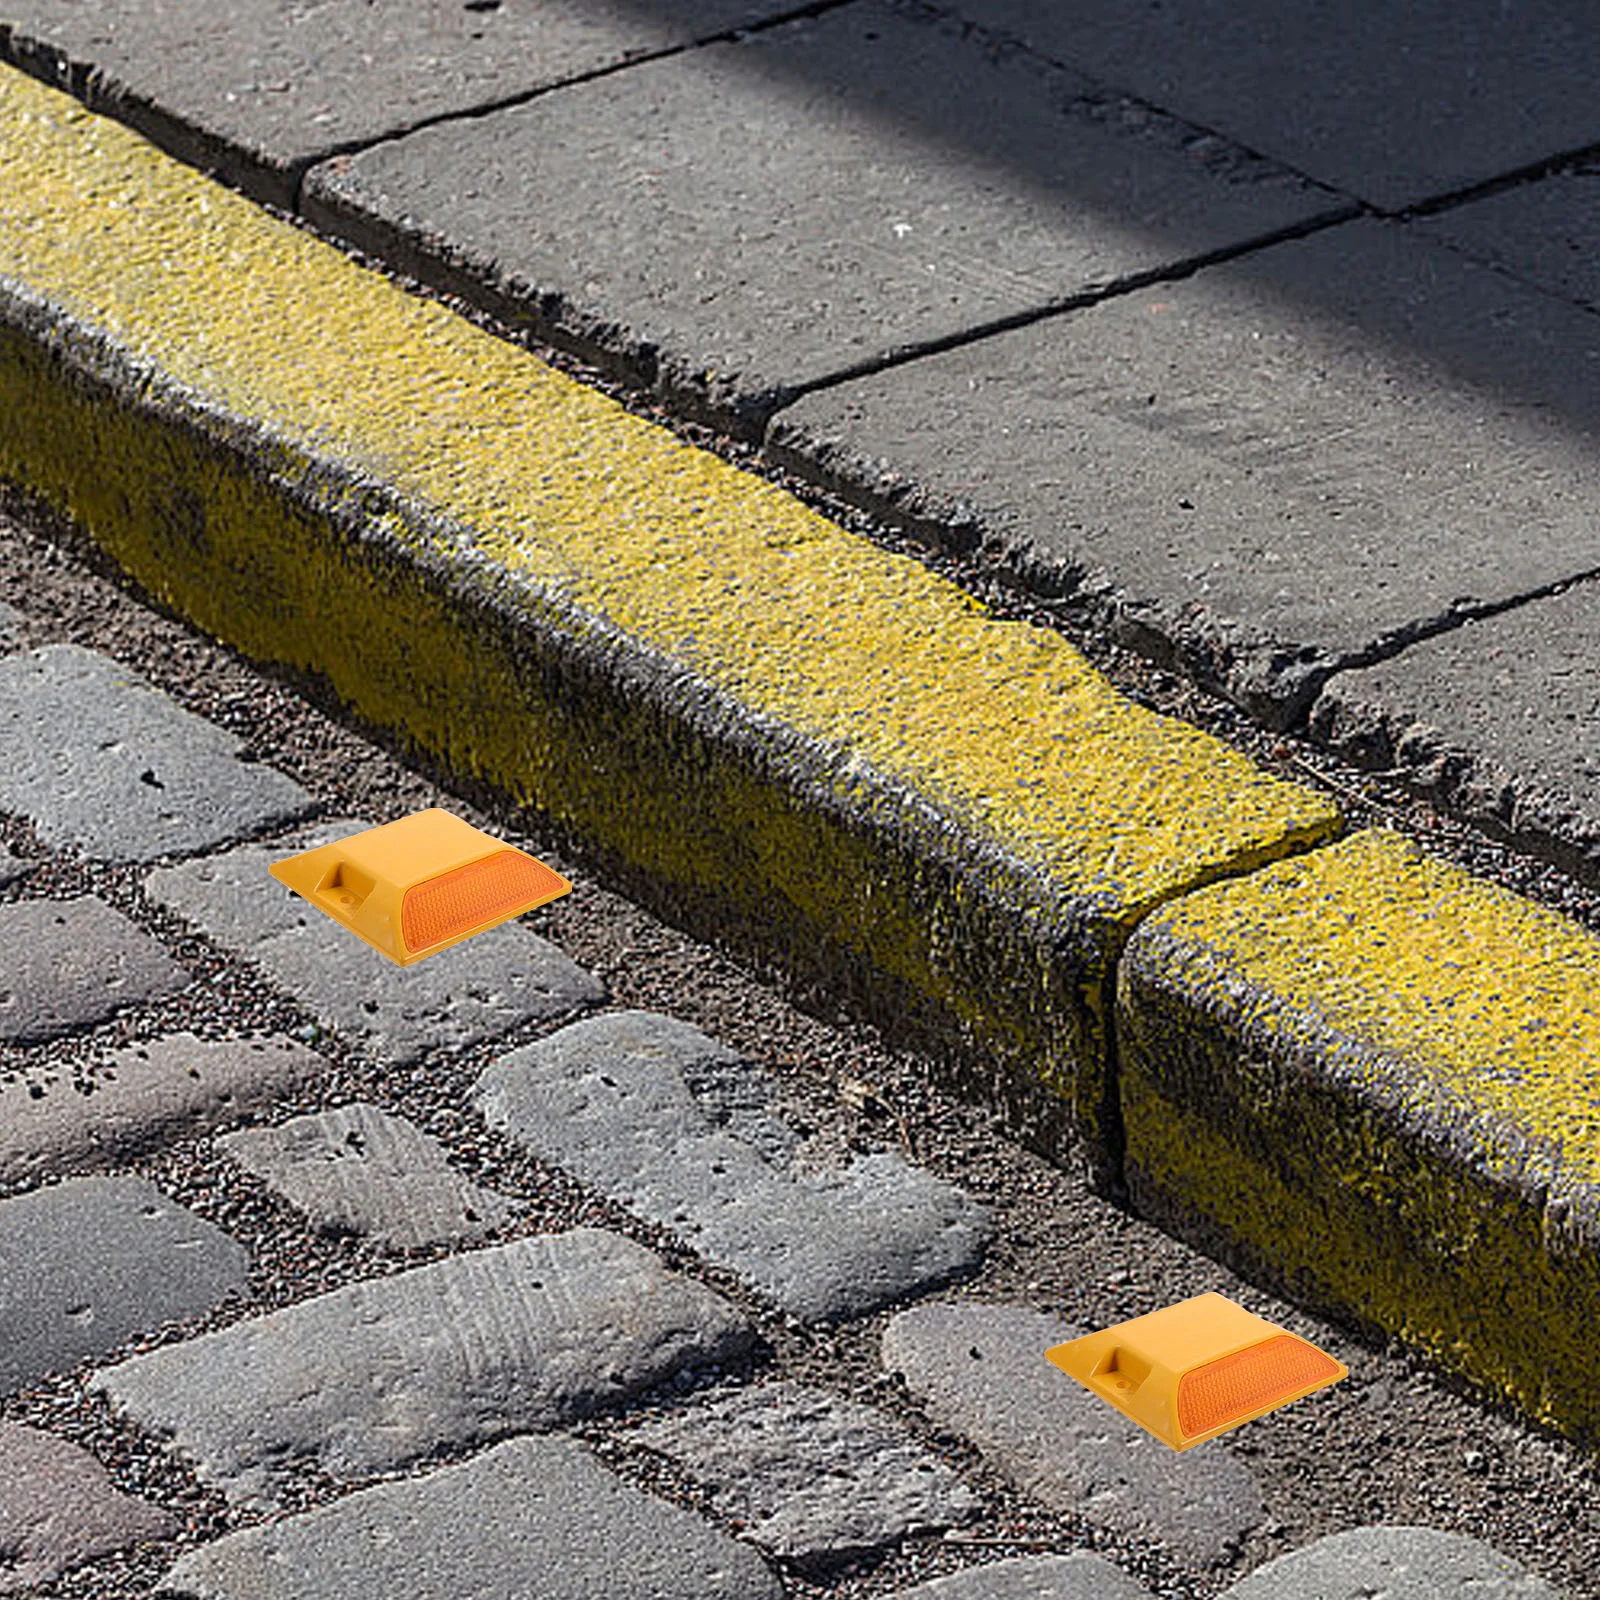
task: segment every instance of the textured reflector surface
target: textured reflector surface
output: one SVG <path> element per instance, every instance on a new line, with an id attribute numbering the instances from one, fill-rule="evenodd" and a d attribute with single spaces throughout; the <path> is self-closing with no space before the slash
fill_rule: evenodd
<path id="1" fill-rule="evenodd" d="M 407 949 L 415 953 L 467 929 L 526 906 L 542 896 L 553 896 L 565 887 L 565 881 L 541 863 L 509 849 L 468 864 L 419 885 L 407 892 L 402 904 L 402 935 Z"/>
<path id="2" fill-rule="evenodd" d="M 1243 1415 L 1279 1404 L 1311 1386 L 1327 1382 L 1342 1373 L 1341 1365 L 1323 1352 L 1292 1335 L 1283 1334 L 1196 1368 L 1182 1375 L 1178 1388 L 1177 1405 L 1179 1429 L 1186 1438 L 1223 1425 Z"/>

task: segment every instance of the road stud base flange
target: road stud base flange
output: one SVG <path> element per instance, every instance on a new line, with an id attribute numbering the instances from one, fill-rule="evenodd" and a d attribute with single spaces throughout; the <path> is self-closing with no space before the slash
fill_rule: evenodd
<path id="1" fill-rule="evenodd" d="M 432 808 L 286 859 L 269 868 L 271 875 L 397 964 L 404 967 L 568 893 L 573 885 L 545 864 L 439 808 Z"/>
<path id="2" fill-rule="evenodd" d="M 1349 1370 L 1326 1352 L 1256 1316 L 1220 1294 L 1207 1293 L 1049 1349 L 1045 1354 L 1053 1364 L 1173 1449 L 1182 1451 L 1344 1378 Z"/>

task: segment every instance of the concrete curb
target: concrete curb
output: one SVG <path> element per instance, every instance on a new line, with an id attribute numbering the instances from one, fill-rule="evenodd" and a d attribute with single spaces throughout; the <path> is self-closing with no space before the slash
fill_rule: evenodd
<path id="1" fill-rule="evenodd" d="M 1000 620 L 920 566 L 854 539 L 761 480 L 746 476 L 263 213 L 50 89 L 0 69 L 0 474 L 64 514 L 160 602 L 252 657 L 316 683 L 419 757 L 544 817 L 640 896 L 933 1049 L 1035 1141 L 1112 1189 L 1122 1182 L 1125 1114 L 1147 1204 L 1203 1182 L 1204 1145 L 1170 1140 L 1146 1160 L 1152 1099 L 1119 1089 L 1109 995 L 1125 942 L 1162 906 L 1180 923 L 1196 891 L 1252 896 L 1258 870 L 1299 852 L 1321 873 L 1341 819 L 1324 797 L 1267 776 L 1226 745 L 1123 700 L 1057 635 Z M 1180 1037 L 1222 1090 L 1238 1070 L 1226 1019 L 1179 1002 L 1175 1036 L 1152 1051 L 1143 989 L 1127 981 L 1120 1021 L 1148 1083 Z M 1261 1217 L 1213 1214 L 1248 1243 L 1306 1223 L 1300 1193 L 1266 1194 Z M 1407 1303 L 1319 1282 L 1330 1307 L 1401 1318 L 1395 1330 L 1419 1337 Z M 1508 1303 L 1526 1262 L 1506 1254 L 1483 1284 Z M 1333 1073 L 1334 1059 L 1316 1042 L 1295 1058 L 1311 1080 Z M 1165 972 L 1155 931 L 1136 936 L 1141 975 Z M 1590 1415 L 1551 1402 L 1534 1409 L 1561 1426 L 1588 1427 Z M 1473 1373 L 1533 1404 L 1507 1373 Z M 1403 1004 L 1426 1011 L 1431 995 L 1420 979 Z M 1422 1121 L 1397 1146 L 1432 1134 Z"/>

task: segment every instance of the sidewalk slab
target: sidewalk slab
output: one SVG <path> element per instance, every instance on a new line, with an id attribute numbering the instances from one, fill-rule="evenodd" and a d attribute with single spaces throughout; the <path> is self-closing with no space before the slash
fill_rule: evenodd
<path id="1" fill-rule="evenodd" d="M 274 1504 L 287 1477 L 308 1468 L 345 1482 L 521 1432 L 553 1429 L 628 1400 L 691 1366 L 733 1364 L 749 1353 L 753 1331 L 735 1307 L 694 1281 L 667 1271 L 652 1253 L 618 1235 L 582 1228 L 447 1257 L 437 1262 L 348 1286 L 119 1363 L 97 1377 L 95 1387 L 139 1424 L 170 1436 L 207 1482 L 251 1503 Z"/>
<path id="2" fill-rule="evenodd" d="M 756 1553 L 696 1516 L 619 1480 L 587 1448 L 566 1437 L 514 1439 L 463 1463 L 418 1478 L 370 1487 L 311 1512 L 231 1534 L 183 1557 L 162 1580 L 156 1594 L 198 1600 L 490 1600 L 534 1594 L 545 1600 L 781 1600 L 783 1590 Z"/>
<path id="3" fill-rule="evenodd" d="M 1536 182 L 1525 183 L 1418 220 L 1418 231 L 1452 244 L 1471 256 L 1592 311 L 1600 311 L 1600 163 L 1592 159 Z"/>
<path id="4" fill-rule="evenodd" d="M 76 520 L 152 596 L 249 657 L 317 680 L 360 719 L 570 832 L 620 884 L 753 957 L 799 958 L 797 985 L 816 984 L 954 1063 L 966 1090 L 1010 1109 L 1065 1159 L 1109 1160 L 1102 994 L 1113 953 L 1140 914 L 1171 896 L 1332 835 L 1340 818 L 1325 797 L 1269 777 L 1232 748 L 1124 700 L 1055 632 L 1002 622 L 923 566 L 852 537 L 765 481 L 742 473 L 198 177 L 120 128 L 18 74 L 0 75 L 0 470 Z"/>
<path id="5" fill-rule="evenodd" d="M 1130 942 L 1119 973 L 1117 1013 L 1128 1190 L 1136 1211 L 1297 1301 L 1386 1333 L 1570 1435 L 1600 1436 L 1600 1366 L 1593 1335 L 1600 1297 L 1600 941 L 1560 915 L 1438 862 L 1395 834 L 1364 832 L 1228 887 L 1205 890 L 1151 916 Z"/>
<path id="6" fill-rule="evenodd" d="M 1596 674 L 1596 641 L 1600 639 L 1600 582 L 1593 580 L 1411 645 L 1393 658 L 1372 667 L 1338 674 L 1328 682 L 1313 709 L 1309 725 L 1318 740 L 1358 767 L 1404 770 L 1408 781 L 1430 792 L 1440 807 L 1555 863 L 1587 883 L 1600 882 L 1600 688 Z"/>
<path id="7" fill-rule="evenodd" d="M 109 1352 L 129 1338 L 207 1311 L 245 1290 L 249 1264 L 245 1249 L 226 1233 L 167 1199 L 154 1185 L 134 1177 L 82 1177 L 0 1201 L 0 1366 L 0 1395 L 12 1394 L 51 1373 L 68 1371 L 81 1360 Z"/>
<path id="8" fill-rule="evenodd" d="M 74 645 L 53 645 L 0 659 L 0 808 L 27 816 L 45 844 L 70 844 L 92 857 L 114 860 L 148 860 L 164 854 L 196 852 L 239 835 L 304 816 L 316 806 L 312 796 L 276 770 L 240 761 L 241 741 L 177 705 L 106 655 Z"/>
<path id="9" fill-rule="evenodd" d="M 985 1563 L 901 1592 L 896 1600 L 1150 1600 L 1150 1592 L 1097 1555 L 1078 1552 L 1068 1555 L 1023 1557 Z"/>
<path id="10" fill-rule="evenodd" d="M 885 513 L 984 544 L 1034 587 L 1100 604 L 1129 641 L 1170 657 L 1276 726 L 1302 715 L 1326 673 L 1470 609 L 1503 602 L 1600 567 L 1600 320 L 1390 223 L 1363 220 L 1269 248 L 1234 262 L 805 397 L 774 420 L 773 455 Z"/>
<path id="11" fill-rule="evenodd" d="M 1600 50 L 1600 17 L 1590 8 L 1545 0 L 1509 7 L 1496 0 L 1466 0 L 1444 7 L 1397 7 L 1380 0 L 1349 0 L 1311 12 L 1268 0 L 1196 0 L 1133 7 L 1119 0 L 958 0 L 961 15 L 1026 41 L 1033 49 L 1096 75 L 1382 209 L 1398 209 L 1600 141 L 1600 108 L 1593 95 L 1592 64 Z"/>
<path id="12" fill-rule="evenodd" d="M 418 278 L 468 293 L 517 326 L 525 323 L 750 432 L 793 390 L 884 356 L 1349 209 L 1346 203 L 1191 128 L 1158 118 L 1121 126 L 1087 81 L 1016 54 L 997 60 L 954 24 L 866 0 L 815 17 L 649 64 L 487 117 L 434 128 L 317 168 L 307 180 L 305 215 Z"/>
<path id="13" fill-rule="evenodd" d="M 377 139 L 427 120 L 459 114 L 782 14 L 793 0 L 677 0 L 669 7 L 638 6 L 617 0 L 541 0 L 537 5 L 385 0 L 332 0 L 288 9 L 276 0 L 236 0 L 206 12 L 203 28 L 187 0 L 96 0 L 91 8 L 69 0 L 5 0 L 0 6 L 0 56 L 108 110 L 190 164 L 218 172 L 259 199 L 291 207 L 297 175 L 307 162 L 338 148 Z"/>

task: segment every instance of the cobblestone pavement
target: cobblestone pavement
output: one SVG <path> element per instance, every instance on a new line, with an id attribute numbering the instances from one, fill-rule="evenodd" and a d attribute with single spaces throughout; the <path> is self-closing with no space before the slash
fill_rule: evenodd
<path id="1" fill-rule="evenodd" d="M 517 832 L 8 523 L 0 724 L 0 1592 L 53 1596 L 718 1597 L 918 1596 L 918 1600 L 1512 1596 L 1595 1595 L 1600 1535 L 1589 1459 L 1448 1392 L 1423 1371 L 1263 1296 L 1030 1157 L 859 1028 L 812 1019 L 777 991 L 645 915 L 541 839 Z M 286 852 L 436 803 L 510 836 L 575 877 L 573 896 L 406 969 L 395 968 L 274 883 L 266 867 Z M 1126 1425 L 1043 1361 L 1048 1344 L 1213 1287 L 1334 1350 L 1353 1369 L 1346 1383 L 1180 1456 Z"/>

